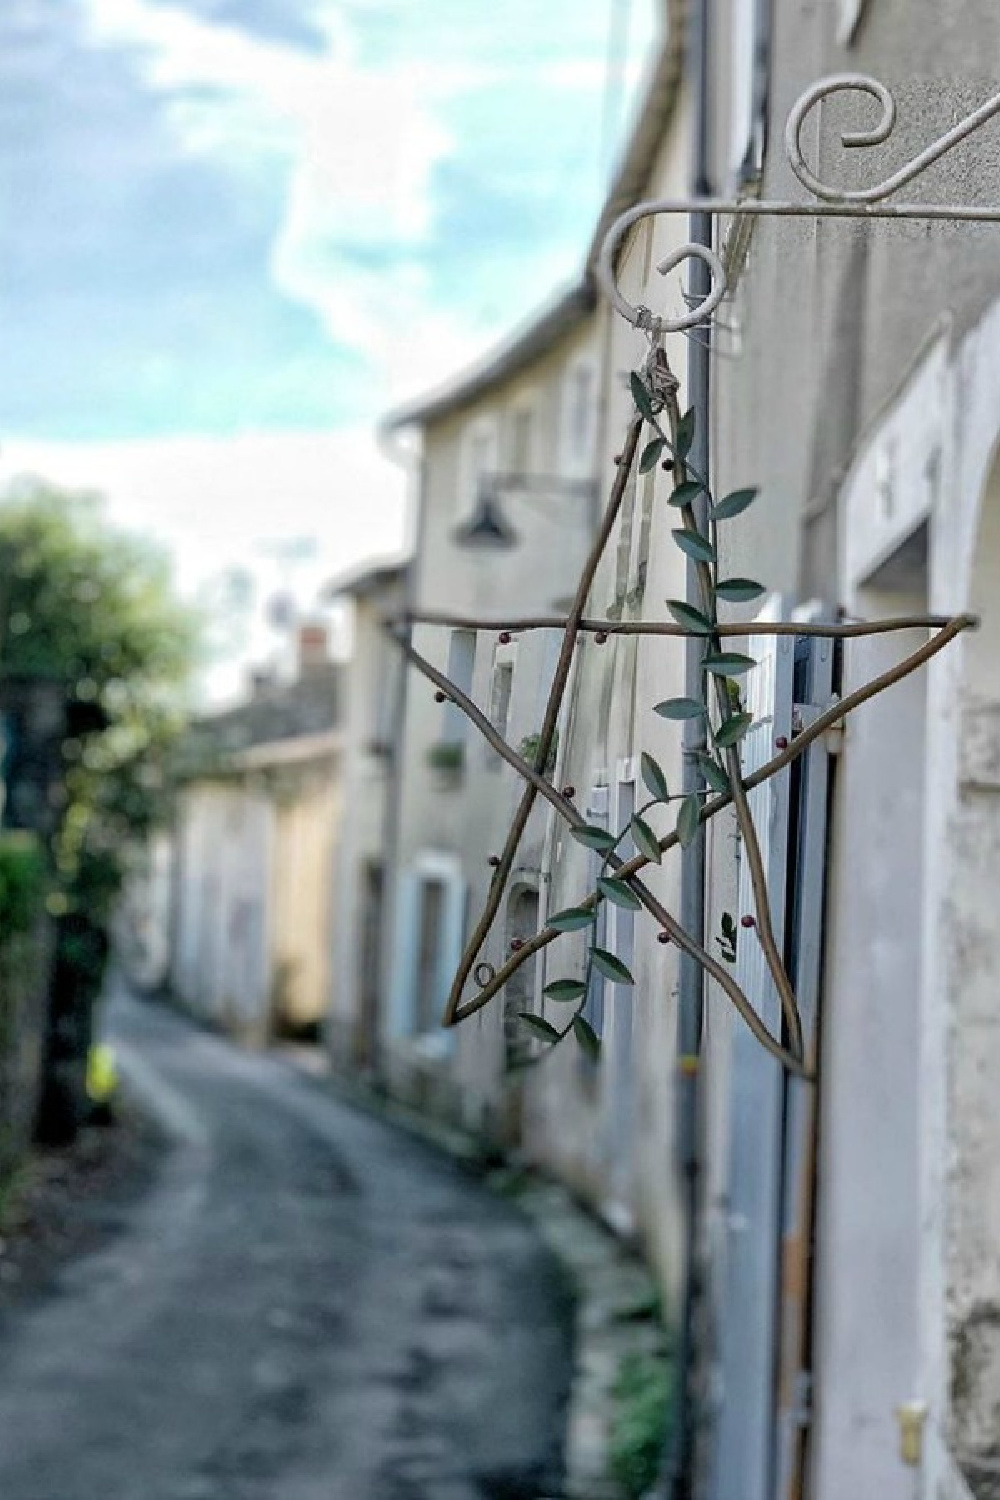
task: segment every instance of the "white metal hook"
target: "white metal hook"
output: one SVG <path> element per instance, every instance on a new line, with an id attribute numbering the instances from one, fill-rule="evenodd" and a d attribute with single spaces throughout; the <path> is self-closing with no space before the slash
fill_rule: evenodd
<path id="1" fill-rule="evenodd" d="M 707 296 L 688 312 L 675 319 L 652 314 L 648 308 L 632 306 L 618 288 L 614 275 L 614 257 L 620 240 L 633 224 L 648 216 L 652 205 L 640 204 L 619 217 L 609 231 L 603 242 L 596 269 L 602 287 L 620 314 L 636 327 L 651 334 L 659 335 L 684 331 L 704 322 L 722 302 L 726 289 L 726 272 L 720 257 L 708 247 L 697 244 L 683 244 L 657 263 L 656 271 L 665 276 L 688 259 L 699 258 L 707 265 L 713 285 Z"/>
<path id="2" fill-rule="evenodd" d="M 682 244 L 656 265 L 663 275 L 692 258 L 700 258 L 710 270 L 711 290 L 683 316 L 673 319 L 630 304 L 617 285 L 614 271 L 616 255 L 623 236 L 640 220 L 664 214 L 705 214 L 771 218 L 789 217 L 1000 223 L 1000 208 L 974 205 L 890 203 L 884 201 L 990 120 L 1000 115 L 999 92 L 893 174 L 869 189 L 847 190 L 823 183 L 807 164 L 800 142 L 805 122 L 812 109 L 825 97 L 846 91 L 868 94 L 880 107 L 879 120 L 869 129 L 842 132 L 841 141 L 845 148 L 856 149 L 880 145 L 889 138 L 896 122 L 896 103 L 886 86 L 868 75 L 844 73 L 817 82 L 803 93 L 790 112 L 785 130 L 785 147 L 792 171 L 817 201 L 797 202 L 751 199 L 682 198 L 645 201 L 624 212 L 608 229 L 594 269 L 605 295 L 627 322 L 653 336 L 689 330 L 710 319 L 728 290 L 726 270 L 719 254 L 704 245 Z"/>
<path id="3" fill-rule="evenodd" d="M 796 176 L 815 197 L 830 203 L 872 204 L 891 196 L 981 126 L 1000 112 L 1000 94 L 993 97 L 897 171 L 882 181 L 866 189 L 846 190 L 823 183 L 806 163 L 801 142 L 803 128 L 810 112 L 825 97 L 841 93 L 862 92 L 875 99 L 882 110 L 877 124 L 872 129 L 841 133 L 841 143 L 848 149 L 866 148 L 884 143 L 892 133 L 896 120 L 896 104 L 888 88 L 876 79 L 860 73 L 844 73 L 831 76 L 809 87 L 795 103 L 786 121 L 785 147 L 789 162 Z"/>

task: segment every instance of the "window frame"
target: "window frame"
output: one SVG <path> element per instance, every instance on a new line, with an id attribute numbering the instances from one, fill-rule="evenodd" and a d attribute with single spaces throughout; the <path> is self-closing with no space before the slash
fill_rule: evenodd
<path id="1" fill-rule="evenodd" d="M 471 697 L 478 642 L 478 631 L 470 629 L 456 628 L 451 631 L 448 639 L 446 672 L 449 679 L 467 697 Z M 449 699 L 443 704 L 438 743 L 442 745 L 466 745 L 469 737 L 470 724 L 466 714 L 456 703 Z"/>
<path id="2" fill-rule="evenodd" d="M 521 393 L 508 407 L 505 414 L 502 449 L 504 473 L 528 476 L 539 470 L 538 446 L 540 431 L 540 405 L 536 391 Z M 516 452 L 514 439 L 517 427 L 522 421 L 527 424 L 525 450 L 523 457 Z"/>
<path id="3" fill-rule="evenodd" d="M 766 149 L 770 76 L 771 32 L 771 0 L 734 0 L 730 55 L 730 155 L 729 168 L 736 192 L 761 179 Z"/>
<path id="4" fill-rule="evenodd" d="M 460 443 L 460 454 L 455 513 L 459 524 L 475 515 L 479 492 L 480 479 L 497 474 L 500 468 L 501 431 L 498 416 L 481 414 L 467 423 L 462 432 Z"/>
<path id="5" fill-rule="evenodd" d="M 853 44 L 857 31 L 867 8 L 868 0 L 837 0 L 838 19 L 837 40 L 839 44 L 846 47 Z"/>
<path id="6" fill-rule="evenodd" d="M 571 477 L 588 477 L 593 470 L 596 439 L 599 374 L 596 361 L 591 353 L 579 355 L 569 362 L 563 374 L 560 389 L 559 452 L 561 470 Z M 575 430 L 576 418 L 582 409 L 584 413 L 583 436 L 578 440 Z M 580 376 L 586 374 L 586 398 L 577 399 Z"/>

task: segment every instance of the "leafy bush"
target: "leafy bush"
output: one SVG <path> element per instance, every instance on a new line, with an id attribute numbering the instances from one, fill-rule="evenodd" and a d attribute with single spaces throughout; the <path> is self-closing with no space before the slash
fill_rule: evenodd
<path id="1" fill-rule="evenodd" d="M 431 747 L 427 756 L 427 762 L 434 770 L 460 772 L 464 765 L 464 744 L 460 742 L 439 742 Z"/>
<path id="2" fill-rule="evenodd" d="M 540 741 L 540 734 L 536 732 L 523 737 L 519 746 L 519 754 L 529 763 L 534 764 L 538 752 Z M 554 772 L 558 745 L 558 730 L 553 733 L 543 771 L 547 776 Z"/>
<path id="3" fill-rule="evenodd" d="M 628 1500 L 639 1500 L 653 1485 L 670 1428 L 673 1396 L 673 1366 L 666 1354 L 631 1354 L 623 1362 L 614 1390 L 615 1412 L 612 1423 L 609 1459 L 610 1474 Z"/>
<path id="4" fill-rule="evenodd" d="M 44 858 L 38 840 L 29 834 L 17 832 L 0 835 L 0 949 L 11 935 L 29 933 L 43 904 L 45 889 L 45 871 Z"/>
<path id="5" fill-rule="evenodd" d="M 0 1220 L 4 1211 L 4 1198 L 14 1177 L 27 1134 L 28 1114 L 33 1102 L 22 1081 L 22 1013 L 34 995 L 39 995 L 47 977 L 47 957 L 45 945 L 37 941 L 47 886 L 47 869 L 40 842 L 28 833 L 0 834 Z"/>

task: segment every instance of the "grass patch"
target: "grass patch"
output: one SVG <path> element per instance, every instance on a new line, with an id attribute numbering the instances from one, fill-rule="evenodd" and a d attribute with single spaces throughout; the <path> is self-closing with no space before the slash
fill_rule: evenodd
<path id="1" fill-rule="evenodd" d="M 672 1361 L 666 1353 L 635 1353 L 624 1358 L 613 1393 L 615 1411 L 611 1427 L 609 1454 L 609 1475 L 629 1500 L 639 1500 L 654 1484 L 673 1418 L 674 1384 Z"/>

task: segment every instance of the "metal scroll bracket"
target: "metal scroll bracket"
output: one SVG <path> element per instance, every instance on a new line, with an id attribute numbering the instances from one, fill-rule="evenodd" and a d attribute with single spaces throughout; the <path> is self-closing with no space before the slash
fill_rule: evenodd
<path id="1" fill-rule="evenodd" d="M 649 308 L 632 306 L 619 290 L 615 275 L 615 256 L 625 233 L 641 220 L 664 214 L 701 213 L 751 217 L 829 218 L 1000 223 L 1000 208 L 965 205 L 943 205 L 885 201 L 1000 112 L 1000 93 L 996 94 L 894 173 L 869 188 L 850 190 L 823 182 L 807 163 L 802 143 L 803 128 L 812 110 L 827 96 L 843 93 L 864 93 L 879 105 L 879 120 L 869 129 L 842 132 L 841 143 L 846 149 L 871 148 L 888 141 L 896 122 L 896 104 L 888 88 L 878 80 L 858 72 L 832 75 L 811 85 L 797 100 L 787 119 L 783 146 L 792 171 L 812 196 L 812 201 L 704 198 L 664 199 L 641 202 L 620 216 L 605 235 L 596 268 L 599 281 L 612 304 L 627 321 L 653 337 L 705 326 L 727 293 L 727 271 L 716 251 L 701 244 L 684 243 L 656 265 L 663 276 L 694 257 L 708 265 L 711 283 L 709 292 L 677 319 L 654 314 Z"/>

